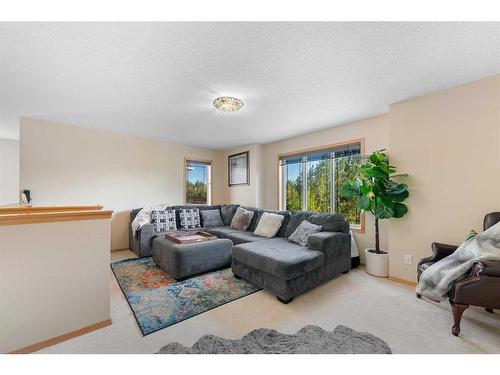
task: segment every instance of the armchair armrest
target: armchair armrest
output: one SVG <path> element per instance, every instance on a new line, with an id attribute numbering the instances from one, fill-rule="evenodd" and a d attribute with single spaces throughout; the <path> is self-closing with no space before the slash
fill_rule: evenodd
<path id="1" fill-rule="evenodd" d="M 432 242 L 431 248 L 433 253 L 431 256 L 421 259 L 418 264 L 420 265 L 420 264 L 428 262 L 436 262 L 452 254 L 458 247 L 459 246 L 439 243 L 434 242 L 433 244 Z"/>
<path id="2" fill-rule="evenodd" d="M 483 261 L 478 261 L 474 262 L 472 269 L 473 269 L 473 273 L 480 276 L 483 275 L 496 277 L 500 277 L 500 261 L 488 260 L 481 260 Z"/>
<path id="3" fill-rule="evenodd" d="M 307 243 L 307 247 L 313 250 L 317 250 L 330 255 L 335 252 L 341 251 L 343 249 L 348 249 L 350 255 L 351 235 L 341 232 L 330 232 L 326 231 L 313 234 L 308 237 Z"/>

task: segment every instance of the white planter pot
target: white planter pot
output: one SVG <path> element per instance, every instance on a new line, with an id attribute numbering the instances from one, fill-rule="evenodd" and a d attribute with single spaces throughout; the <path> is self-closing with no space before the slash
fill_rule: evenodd
<path id="1" fill-rule="evenodd" d="M 388 277 L 389 273 L 389 254 L 378 254 L 368 251 L 374 249 L 365 249 L 365 258 L 366 272 L 372 275 L 380 277 Z"/>

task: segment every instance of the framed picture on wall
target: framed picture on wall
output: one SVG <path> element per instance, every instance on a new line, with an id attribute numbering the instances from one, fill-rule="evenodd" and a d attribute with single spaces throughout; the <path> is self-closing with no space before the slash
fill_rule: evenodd
<path id="1" fill-rule="evenodd" d="M 245 185 L 250 185 L 249 166 L 249 151 L 242 152 L 228 156 L 228 186 Z"/>

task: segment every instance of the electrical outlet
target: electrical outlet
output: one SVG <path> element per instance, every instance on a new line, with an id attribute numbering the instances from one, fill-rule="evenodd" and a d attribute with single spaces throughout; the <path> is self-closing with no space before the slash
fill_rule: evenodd
<path id="1" fill-rule="evenodd" d="M 413 263 L 413 256 L 411 255 L 405 255 L 404 258 L 404 263 L 408 265 L 414 264 Z"/>

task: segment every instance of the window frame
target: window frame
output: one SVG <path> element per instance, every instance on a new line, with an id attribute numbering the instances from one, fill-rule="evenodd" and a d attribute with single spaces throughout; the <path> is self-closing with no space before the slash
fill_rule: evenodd
<path id="1" fill-rule="evenodd" d="M 183 187 L 182 192 L 184 205 L 199 205 L 199 204 L 187 202 L 187 170 L 188 162 L 197 162 L 209 164 L 209 172 L 208 177 L 209 179 L 207 189 L 207 203 L 202 205 L 212 205 L 213 199 L 213 160 L 196 158 L 184 157 L 183 168 Z"/>
<path id="2" fill-rule="evenodd" d="M 360 144 L 360 151 L 361 155 L 365 155 L 365 138 L 360 138 L 321 146 L 302 149 L 284 153 L 277 153 L 277 169 L 278 183 L 277 181 L 278 192 L 277 197 L 279 210 L 284 210 L 283 202 L 286 186 L 285 181 L 280 163 L 281 158 L 298 154 L 317 152 L 337 147 L 355 144 Z M 358 233 L 365 233 L 365 212 L 361 209 L 360 216 L 360 221 L 359 225 L 350 224 L 352 231 Z M 308 168 L 302 168 L 305 170 Z M 332 196 L 331 199 L 335 199 Z"/>

